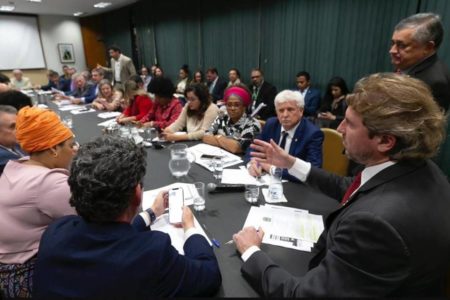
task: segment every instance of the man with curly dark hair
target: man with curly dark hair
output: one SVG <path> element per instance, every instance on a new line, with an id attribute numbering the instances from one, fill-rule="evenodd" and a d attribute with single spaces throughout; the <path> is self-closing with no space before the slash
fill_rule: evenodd
<path id="1" fill-rule="evenodd" d="M 141 203 L 142 183 L 146 170 L 146 155 L 145 150 L 131 141 L 117 137 L 106 136 L 99 138 L 80 147 L 78 154 L 72 163 L 69 183 L 72 194 L 70 202 L 79 215 L 60 219 L 49 226 L 42 238 L 34 278 L 34 297 L 38 299 L 61 298 L 117 299 L 149 299 L 153 297 L 165 297 L 211 295 L 221 285 L 221 277 L 217 261 L 211 247 L 203 236 L 195 229 L 193 215 L 188 207 L 184 208 L 182 225 L 185 231 L 184 256 L 179 254 L 171 244 L 170 237 L 165 233 L 149 230 L 151 223 L 164 212 L 167 201 L 167 193 L 162 192 L 157 197 L 152 207 L 135 217 Z"/>

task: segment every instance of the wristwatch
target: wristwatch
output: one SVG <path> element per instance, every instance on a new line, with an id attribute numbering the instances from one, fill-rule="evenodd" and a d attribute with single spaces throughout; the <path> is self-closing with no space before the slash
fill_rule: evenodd
<path id="1" fill-rule="evenodd" d="M 156 216 L 153 210 L 151 209 L 153 208 L 150 208 L 146 209 L 146 211 L 148 214 L 150 218 L 150 224 L 153 224 L 156 219 Z"/>

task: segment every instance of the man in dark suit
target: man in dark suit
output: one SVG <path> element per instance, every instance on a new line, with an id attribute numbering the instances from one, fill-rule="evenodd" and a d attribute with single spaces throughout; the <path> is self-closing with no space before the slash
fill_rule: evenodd
<path id="1" fill-rule="evenodd" d="M 0 176 L 3 171 L 5 166 L 9 160 L 16 160 L 26 155 L 24 151 L 20 147 L 18 144 L 15 133 L 16 119 L 17 110 L 13 107 L 8 105 L 0 105 Z"/>
<path id="2" fill-rule="evenodd" d="M 304 98 L 305 105 L 304 112 L 304 116 L 314 118 L 317 116 L 317 113 L 321 103 L 321 94 L 319 90 L 311 87 L 310 76 L 309 72 L 303 71 L 296 74 L 296 81 L 298 90 Z"/>
<path id="3" fill-rule="evenodd" d="M 392 38 L 392 45 L 390 50 L 391 60 L 397 72 L 406 74 L 413 77 L 423 80 L 430 88 L 438 104 L 447 112 L 450 104 L 450 74 L 446 65 L 437 57 L 437 51 L 444 37 L 444 33 L 442 24 L 438 15 L 430 13 L 420 13 L 409 17 L 400 21 L 396 26 Z"/>
<path id="4" fill-rule="evenodd" d="M 69 216 L 61 218 L 49 226 L 42 236 L 35 268 L 33 283 L 33 299 L 60 299 L 67 298 L 90 299 L 148 299 L 164 297 L 213 295 L 221 283 L 221 277 L 217 261 L 212 248 L 204 237 L 195 228 L 192 213 L 188 207 L 183 207 L 182 224 L 185 232 L 184 255 L 180 255 L 171 244 L 170 237 L 165 233 L 150 230 L 150 226 L 158 216 L 163 215 L 168 198 L 166 192 L 158 194 L 152 206 L 134 218 L 141 204 L 142 192 L 142 181 L 145 175 L 146 165 L 146 154 L 144 149 L 129 140 L 117 137 L 105 136 L 81 146 L 71 166 L 71 173 L 68 180 L 72 194 L 70 204 L 75 207 L 79 216 Z"/>
<path id="5" fill-rule="evenodd" d="M 242 268 L 245 277 L 265 296 L 302 297 L 333 297 L 436 296 L 443 292 L 443 285 L 450 259 L 450 217 L 450 186 L 442 172 L 429 158 L 435 154 L 444 136 L 445 117 L 438 107 L 426 85 L 419 80 L 390 73 L 372 75 L 359 81 L 353 94 L 347 96 L 348 107 L 345 118 L 337 130 L 342 133 L 347 155 L 365 167 L 361 174 L 353 180 L 328 173 L 288 154 L 273 142 L 254 141 L 255 159 L 263 163 L 269 162 L 281 168 L 288 168 L 289 173 L 340 202 L 343 206 L 329 215 L 325 222 L 325 229 L 314 249 L 315 255 L 310 263 L 310 269 L 303 277 L 295 278 L 274 263 L 259 247 L 264 232 L 248 227 L 232 237 L 245 262 Z"/>
<path id="6" fill-rule="evenodd" d="M 322 165 L 322 145 L 324 138 L 323 132 L 307 119 L 303 117 L 303 110 L 304 104 L 302 96 L 297 92 L 289 90 L 284 90 L 277 95 L 275 99 L 275 104 L 277 116 L 268 119 L 258 139 L 268 142 L 272 139 L 290 154 L 309 162 L 316 167 L 320 168 Z M 248 166 L 250 174 L 254 176 L 260 176 L 262 171 L 270 172 L 271 164 L 261 163 L 256 164 L 256 161 L 251 161 Z M 288 173 L 287 170 L 283 170 L 283 177 L 293 181 L 298 181 L 298 179 Z M 250 152 L 253 150 L 249 148 L 246 154 L 246 161 L 250 160 Z"/>
<path id="7" fill-rule="evenodd" d="M 59 97 L 60 101 L 65 99 L 70 100 L 72 104 L 85 104 L 92 103 L 96 97 L 95 90 L 96 86 L 88 82 L 84 75 L 79 75 L 75 77 L 75 90 L 67 95 L 60 95 Z"/>
<path id="8" fill-rule="evenodd" d="M 217 69 L 214 66 L 213 68 L 209 68 L 206 73 L 207 84 L 209 91 L 209 92 L 213 98 L 215 104 L 216 103 L 221 102 L 223 98 L 224 92 L 227 86 L 227 81 L 221 78 L 218 73 Z"/>
<path id="9" fill-rule="evenodd" d="M 252 99 L 253 101 L 251 107 L 250 105 L 248 113 L 251 114 L 261 103 L 265 103 L 265 107 L 260 110 L 255 116 L 260 119 L 265 120 L 276 115 L 275 110 L 274 100 L 277 93 L 276 87 L 271 84 L 264 79 L 264 74 L 262 70 L 258 69 L 253 69 L 251 72 L 251 82 L 252 82 L 249 86 L 249 88 L 252 93 Z"/>

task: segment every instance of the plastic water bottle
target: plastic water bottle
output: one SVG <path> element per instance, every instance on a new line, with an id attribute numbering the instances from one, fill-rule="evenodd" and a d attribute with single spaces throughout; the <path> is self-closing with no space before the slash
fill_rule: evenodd
<path id="1" fill-rule="evenodd" d="M 274 201 L 279 201 L 281 200 L 283 196 L 282 175 L 282 169 L 280 168 L 272 168 L 271 173 L 271 180 L 268 189 L 269 195 L 271 200 Z"/>

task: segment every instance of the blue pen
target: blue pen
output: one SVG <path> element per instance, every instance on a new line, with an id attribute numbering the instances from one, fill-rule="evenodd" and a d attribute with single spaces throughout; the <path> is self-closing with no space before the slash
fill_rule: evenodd
<path id="1" fill-rule="evenodd" d="M 220 242 L 214 238 L 210 241 L 214 244 L 212 245 L 217 246 L 215 247 L 220 248 Z"/>
<path id="2" fill-rule="evenodd" d="M 220 244 L 221 245 L 219 241 L 214 238 L 212 238 L 212 236 L 208 230 L 205 224 L 202 224 L 203 228 L 205 231 L 207 235 L 211 237 L 211 240 L 212 244 L 218 248 L 220 248 Z"/>

